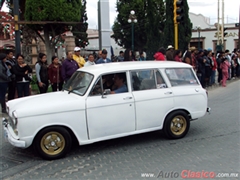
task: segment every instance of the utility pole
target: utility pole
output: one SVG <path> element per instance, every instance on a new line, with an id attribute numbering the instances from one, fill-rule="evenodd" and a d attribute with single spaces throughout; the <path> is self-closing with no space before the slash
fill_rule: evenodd
<path id="1" fill-rule="evenodd" d="M 222 23 L 221 34 L 222 46 L 223 50 L 225 50 L 224 45 L 224 0 L 222 0 Z"/>
<path id="2" fill-rule="evenodd" d="M 219 2 L 220 4 L 219 0 L 218 1 L 218 9 L 217 14 L 218 12 L 217 19 L 218 17 L 217 26 L 217 45 L 221 44 L 219 42 L 219 36 L 220 38 L 219 34 L 220 28 L 220 23 L 219 25 L 220 21 L 220 17 L 219 19 L 220 12 L 219 14 L 219 6 L 220 6 Z"/>
<path id="3" fill-rule="evenodd" d="M 20 54 L 21 52 L 20 37 L 20 33 L 18 21 L 19 21 L 19 0 L 13 0 L 13 7 L 14 5 L 13 10 L 14 14 L 15 28 L 15 54 Z"/>

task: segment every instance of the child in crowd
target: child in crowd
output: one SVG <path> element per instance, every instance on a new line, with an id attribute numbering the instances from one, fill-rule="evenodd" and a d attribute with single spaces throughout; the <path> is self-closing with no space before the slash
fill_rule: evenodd
<path id="1" fill-rule="evenodd" d="M 224 57 L 222 60 L 221 65 L 220 63 L 220 68 L 222 71 L 222 79 L 221 83 L 223 87 L 226 87 L 226 82 L 228 78 L 228 70 L 230 66 L 229 61 L 228 63 L 228 58 Z"/>

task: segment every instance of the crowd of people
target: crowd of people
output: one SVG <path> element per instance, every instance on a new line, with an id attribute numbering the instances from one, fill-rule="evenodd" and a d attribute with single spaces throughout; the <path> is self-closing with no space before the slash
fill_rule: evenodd
<path id="1" fill-rule="evenodd" d="M 221 85 L 226 88 L 226 81 L 233 78 L 240 78 L 240 50 L 234 49 L 232 53 L 228 50 L 224 52 L 220 51 L 215 54 L 211 49 L 196 49 L 194 46 L 183 52 L 179 50 L 175 50 L 173 46 L 169 45 L 166 49 L 162 47 L 154 55 L 155 61 L 173 61 L 186 63 L 192 65 L 200 81 L 203 88 L 216 84 L 215 79 L 217 71 L 218 75 L 217 81 Z M 47 59 L 47 55 L 43 53 L 39 53 L 38 60 L 35 66 L 37 85 L 40 93 L 47 93 L 50 84 L 53 91 L 61 91 L 63 87 L 63 84 L 67 82 L 75 71 L 80 68 L 97 64 L 105 63 L 131 61 L 146 61 L 145 53 L 141 50 L 137 58 L 131 50 L 127 49 L 124 51 L 120 51 L 119 56 L 111 59 L 107 58 L 108 53 L 106 49 L 101 50 L 96 54 L 88 54 L 87 61 L 80 55 L 81 50 L 79 47 L 75 47 L 73 52 L 69 51 L 65 60 L 59 61 L 58 57 L 56 56 L 51 57 L 52 62 L 48 66 Z M 2 112 L 6 112 L 6 101 L 5 97 L 8 93 L 7 99 L 10 100 L 16 98 L 16 91 L 17 93 L 17 97 L 29 96 L 29 86 L 32 79 L 32 68 L 24 62 L 24 55 L 18 54 L 14 59 L 13 55 L 13 51 L 9 50 L 6 54 L 0 52 L 0 101 L 2 108 Z"/>

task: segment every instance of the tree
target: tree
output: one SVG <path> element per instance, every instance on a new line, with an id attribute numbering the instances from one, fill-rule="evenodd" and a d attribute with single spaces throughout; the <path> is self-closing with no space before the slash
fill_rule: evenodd
<path id="1" fill-rule="evenodd" d="M 119 12 L 117 18 L 114 23 L 113 28 L 114 35 L 112 36 L 117 44 L 126 48 L 130 48 L 132 43 L 131 32 L 131 24 L 128 23 L 129 15 L 131 10 L 134 10 L 137 18 L 138 22 L 134 24 L 134 44 L 135 50 L 146 50 L 149 55 L 148 57 L 152 59 L 153 52 L 157 51 L 157 50 L 162 43 L 162 33 L 164 28 L 165 10 L 163 0 L 122 0 L 117 2 L 117 11 Z"/>
<path id="2" fill-rule="evenodd" d="M 192 24 L 189 17 L 188 12 L 189 14 L 189 9 L 187 1 L 182 1 L 183 3 L 184 4 L 180 7 L 183 8 L 183 19 L 178 25 L 178 49 L 182 50 L 183 51 L 187 49 L 191 39 L 192 31 Z M 168 7 L 166 10 L 166 22 L 164 30 L 164 46 L 166 47 L 169 45 L 174 45 L 174 31 L 173 12 L 173 0 L 166 0 L 166 7 Z"/>
<path id="3" fill-rule="evenodd" d="M 182 4 L 183 10 L 183 20 L 179 25 L 179 49 L 183 51 L 188 49 L 189 44 L 191 39 L 192 33 L 192 25 L 191 21 L 189 17 L 189 8 L 188 3 L 187 1 L 183 1 L 183 6 Z"/>
<path id="4" fill-rule="evenodd" d="M 82 7 L 81 0 L 40 0 L 42 1 L 36 0 L 26 0 L 24 18 L 25 16 L 25 20 L 32 21 L 45 21 L 68 22 L 79 22 L 81 18 L 81 11 Z M 49 63 L 51 62 L 51 58 L 54 53 L 55 46 L 61 38 L 61 34 L 70 29 L 71 25 L 66 24 L 62 23 L 48 23 L 44 24 L 38 23 L 40 24 L 29 25 L 36 33 L 42 40 L 45 44 L 46 49 Z M 44 37 L 40 34 L 40 30 L 44 32 Z"/>
<path id="5" fill-rule="evenodd" d="M 167 0 L 165 1 L 166 5 L 166 18 L 164 30 L 164 34 L 163 43 L 164 47 L 167 47 L 169 45 L 174 45 L 174 30 L 173 13 L 173 0 Z"/>
<path id="6" fill-rule="evenodd" d="M 82 4 L 81 17 L 81 21 L 80 19 L 81 24 L 78 24 L 74 25 L 72 30 L 73 34 L 75 37 L 75 42 L 76 46 L 83 47 L 83 48 L 87 46 L 89 44 L 88 39 L 87 28 L 88 30 L 88 25 L 87 21 L 88 19 L 86 11 L 86 2 L 87 4 L 86 0 L 82 0 Z"/>

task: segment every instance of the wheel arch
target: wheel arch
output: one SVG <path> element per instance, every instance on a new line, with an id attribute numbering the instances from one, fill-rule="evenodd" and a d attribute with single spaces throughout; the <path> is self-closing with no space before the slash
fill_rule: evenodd
<path id="1" fill-rule="evenodd" d="M 34 143 L 37 136 L 40 132 L 47 128 L 56 127 L 61 127 L 66 129 L 69 133 L 72 139 L 72 141 L 73 143 L 78 142 L 79 146 L 80 144 L 80 143 L 77 138 L 75 134 L 71 128 L 67 126 L 63 125 L 51 125 L 43 127 L 42 128 L 38 130 L 38 131 L 35 135 L 33 139 L 32 144 Z"/>
<path id="2" fill-rule="evenodd" d="M 182 111 L 186 113 L 188 116 L 190 121 L 192 119 L 191 115 L 189 111 L 185 109 L 175 109 L 170 111 L 169 111 L 167 115 L 165 116 L 163 126 L 161 127 L 164 127 L 166 120 L 171 113 L 178 111 Z"/>

